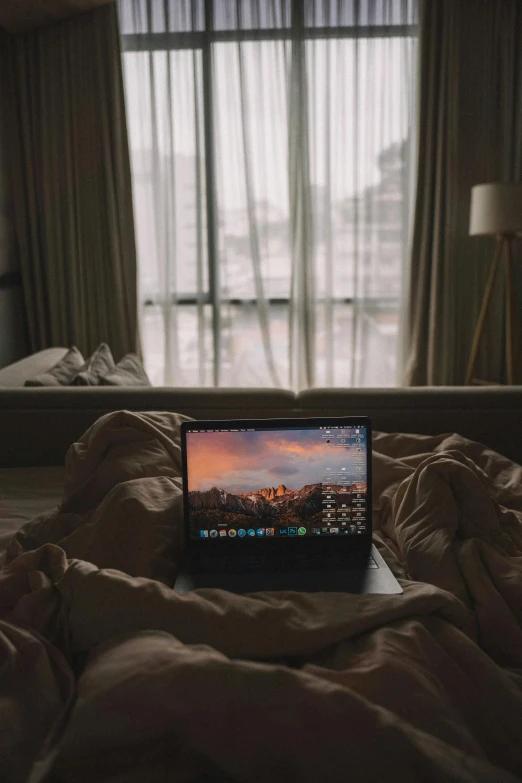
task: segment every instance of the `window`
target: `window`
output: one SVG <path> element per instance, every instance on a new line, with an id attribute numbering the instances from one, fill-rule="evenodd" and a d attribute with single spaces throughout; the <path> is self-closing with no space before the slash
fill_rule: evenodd
<path id="1" fill-rule="evenodd" d="M 145 363 L 153 382 L 182 385 L 275 386 L 298 388 L 315 385 L 395 385 L 400 307 L 409 240 L 411 202 L 416 33 L 416 3 L 399 0 L 319 1 L 191 0 L 119 0 L 139 264 L 142 335 Z"/>

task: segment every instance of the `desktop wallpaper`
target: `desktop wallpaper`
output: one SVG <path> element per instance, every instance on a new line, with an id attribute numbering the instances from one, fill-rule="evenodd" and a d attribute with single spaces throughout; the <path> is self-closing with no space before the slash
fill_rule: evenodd
<path id="1" fill-rule="evenodd" d="M 315 428 L 302 430 L 203 432 L 187 432 L 187 463 L 190 521 L 196 527 L 253 525 L 253 519 L 275 528 L 302 523 L 309 525 L 321 525 L 325 508 L 325 487 L 330 486 L 332 492 L 344 498 L 352 493 L 355 486 L 361 491 L 366 491 L 366 441 L 363 429 L 356 441 L 354 430 L 346 429 L 347 436 L 342 438 L 339 429 L 328 431 Z"/>

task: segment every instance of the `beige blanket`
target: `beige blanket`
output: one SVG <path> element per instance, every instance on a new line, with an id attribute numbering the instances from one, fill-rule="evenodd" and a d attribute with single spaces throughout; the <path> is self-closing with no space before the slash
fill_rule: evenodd
<path id="1" fill-rule="evenodd" d="M 182 416 L 123 412 L 102 417 L 68 453 L 66 489 L 62 505 L 28 524 L 11 542 L 0 578 L 0 765 L 3 781 L 93 782 L 216 781 L 514 781 L 522 775 L 522 467 L 460 436 L 374 435 L 374 524 L 382 551 L 405 587 L 403 596 L 280 593 L 237 596 L 213 589 L 182 597 L 171 590 L 183 544 L 178 426 Z"/>

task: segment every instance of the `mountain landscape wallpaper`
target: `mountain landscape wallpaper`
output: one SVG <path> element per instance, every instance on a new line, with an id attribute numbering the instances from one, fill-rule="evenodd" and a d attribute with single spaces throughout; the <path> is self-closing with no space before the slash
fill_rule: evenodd
<path id="1" fill-rule="evenodd" d="M 255 519 L 274 527 L 293 525 L 304 522 L 310 525 L 320 524 L 322 518 L 324 483 L 327 482 L 335 496 L 351 499 L 352 491 L 366 491 L 365 461 L 366 457 L 366 443 L 345 443 L 342 448 L 332 446 L 317 429 L 304 430 L 201 432 L 187 433 L 188 493 L 191 524 L 207 528 L 225 524 L 236 527 L 252 525 Z M 354 472 L 359 469 L 352 459 L 355 448 L 364 470 L 358 475 Z M 335 486 L 340 476 L 346 477 L 341 486 Z"/>
<path id="2" fill-rule="evenodd" d="M 215 487 L 205 491 L 194 490 L 189 492 L 190 517 L 192 522 L 203 527 L 217 527 L 224 524 L 237 527 L 254 525 L 256 520 L 274 527 L 293 525 L 302 523 L 321 525 L 323 506 L 323 486 L 320 481 L 293 491 L 283 485 L 255 490 L 250 493 L 232 494 L 221 488 Z M 343 491 L 343 496 L 349 500 L 354 489 L 365 492 L 366 484 L 358 484 L 354 487 L 331 487 L 331 491 Z"/>

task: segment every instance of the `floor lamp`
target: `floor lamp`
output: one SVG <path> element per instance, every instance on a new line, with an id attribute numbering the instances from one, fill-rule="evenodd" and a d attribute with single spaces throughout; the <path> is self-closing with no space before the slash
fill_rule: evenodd
<path id="1" fill-rule="evenodd" d="M 513 248 L 516 235 L 522 233 L 522 182 L 494 183 L 480 184 L 472 187 L 469 235 L 496 235 L 495 250 L 471 347 L 465 383 L 488 383 L 472 377 L 486 315 L 490 304 L 496 276 L 503 256 L 504 257 L 505 273 L 505 326 L 506 376 L 508 385 L 514 383 L 514 326 L 513 321 L 514 309 L 512 279 L 512 270 Z"/>

